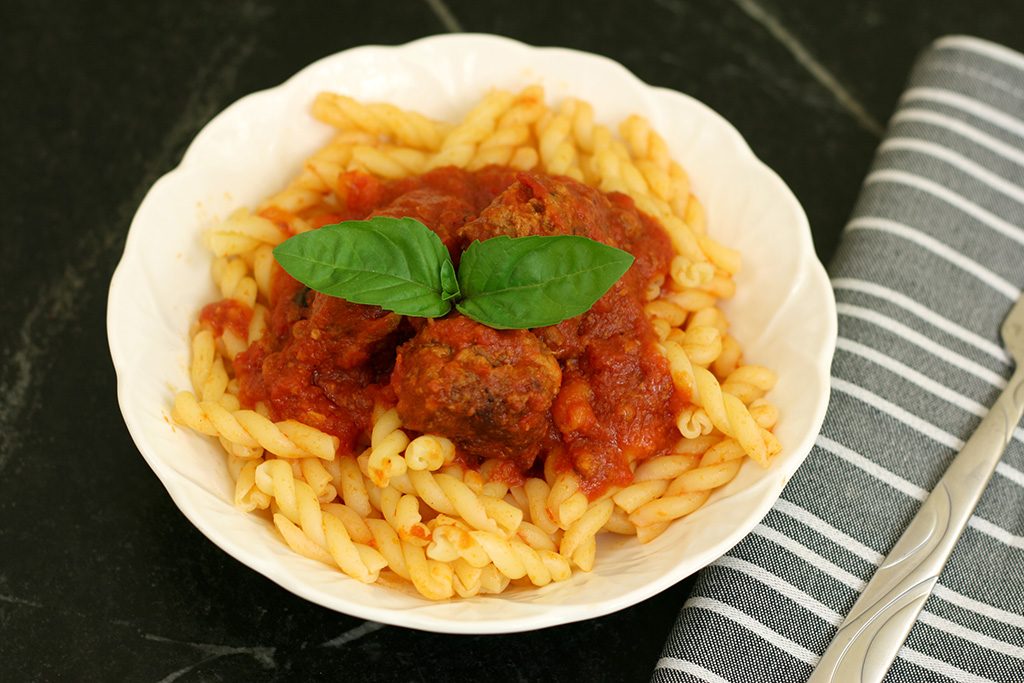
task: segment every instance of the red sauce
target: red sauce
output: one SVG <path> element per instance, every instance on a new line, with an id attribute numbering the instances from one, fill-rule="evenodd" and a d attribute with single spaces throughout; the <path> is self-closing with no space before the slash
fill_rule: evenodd
<path id="1" fill-rule="evenodd" d="M 509 434 L 506 445 L 526 458 L 507 454 L 491 475 L 515 483 L 531 466 L 535 473 L 546 457 L 559 457 L 559 467 L 572 467 L 580 474 L 585 490 L 594 496 L 610 484 L 627 484 L 631 479 L 630 463 L 667 451 L 678 437 L 674 419 L 685 401 L 674 389 L 667 362 L 656 349 L 656 339 L 643 310 L 644 292 L 651 283 L 664 281 L 673 251 L 659 223 L 638 211 L 627 195 L 602 193 L 570 180 L 490 166 L 475 173 L 446 167 L 412 179 L 382 180 L 360 173 L 341 174 L 336 190 L 337 204 L 316 206 L 298 215 L 316 225 L 376 215 L 414 216 L 440 236 L 456 261 L 470 241 L 500 235 L 581 234 L 631 252 L 637 259 L 625 276 L 587 313 L 554 326 L 528 331 L 474 332 L 453 313 L 444 322 L 409 318 L 311 292 L 277 268 L 273 281 L 267 334 L 237 358 L 235 369 L 245 406 L 264 401 L 275 419 L 296 419 L 340 437 L 342 453 L 356 453 L 365 443 L 375 403 L 399 407 L 406 425 L 429 420 L 444 409 L 449 425 L 462 411 L 475 426 L 493 424 L 500 438 L 505 427 Z M 425 347 L 432 354 L 440 343 L 445 348 L 431 357 L 438 370 L 420 368 L 416 379 L 446 377 L 490 382 L 515 405 L 547 406 L 539 423 L 531 418 L 528 438 L 536 440 L 536 448 L 525 446 L 518 426 L 527 418 L 506 408 L 473 404 L 473 387 L 446 397 L 409 396 L 410 365 Z M 481 452 L 494 452 L 494 445 L 467 437 L 457 428 L 460 459 L 472 463 Z M 549 394 L 546 399 L 529 394 L 531 387 Z M 226 325 L 231 316 L 210 316 Z M 263 214 L 279 223 L 287 216 Z M 441 394 L 448 386 L 434 381 Z M 430 410 L 415 410 L 429 402 Z"/>
<path id="2" fill-rule="evenodd" d="M 211 327 L 216 336 L 221 336 L 225 330 L 231 330 L 238 336 L 244 339 L 248 337 L 250 324 L 253 312 L 250 307 L 233 299 L 226 299 L 206 305 L 202 310 L 199 317 L 200 323 Z"/>

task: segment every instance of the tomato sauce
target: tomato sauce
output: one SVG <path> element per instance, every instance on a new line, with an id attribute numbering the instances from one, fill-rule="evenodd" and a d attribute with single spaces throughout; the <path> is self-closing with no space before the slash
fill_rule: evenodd
<path id="1" fill-rule="evenodd" d="M 558 457 L 559 467 L 572 467 L 580 474 L 584 490 L 595 496 L 607 486 L 631 482 L 630 463 L 666 452 L 679 437 L 674 420 L 686 400 L 675 391 L 668 368 L 643 309 L 645 290 L 665 280 L 673 252 L 667 235 L 657 222 L 638 211 L 627 195 L 602 193 L 569 179 L 491 167 L 474 172 L 445 167 L 414 178 L 383 180 L 361 173 L 342 173 L 335 191 L 338 201 L 308 209 L 298 216 L 315 225 L 379 215 L 417 218 L 440 236 L 455 262 L 470 242 L 500 235 L 579 234 L 632 252 L 636 263 L 587 313 L 550 327 L 524 331 L 472 330 L 477 324 L 453 313 L 441 321 L 405 318 L 376 307 L 353 304 L 311 291 L 277 268 L 273 278 L 267 334 L 238 357 L 234 366 L 243 405 L 265 402 L 274 419 L 296 419 L 340 437 L 342 453 L 355 453 L 365 445 L 375 406 L 397 406 L 406 426 L 442 419 L 465 462 L 478 462 L 484 455 L 503 458 L 491 474 L 515 483 L 527 472 L 537 473 L 546 457 Z M 234 325 L 231 313 L 210 314 L 211 321 Z M 538 416 L 521 412 L 525 407 L 543 412 Z"/>
<path id="2" fill-rule="evenodd" d="M 221 336 L 226 330 L 230 330 L 243 339 L 247 338 L 253 313 L 250 307 L 234 299 L 226 299 L 206 305 L 202 310 L 199 317 L 200 324 L 210 327 L 216 336 Z"/>

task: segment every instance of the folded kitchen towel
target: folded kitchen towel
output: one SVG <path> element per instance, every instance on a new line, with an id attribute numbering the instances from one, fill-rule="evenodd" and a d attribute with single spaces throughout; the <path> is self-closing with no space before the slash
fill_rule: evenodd
<path id="1" fill-rule="evenodd" d="M 838 303 L 839 338 L 833 366 L 830 408 L 813 450 L 763 522 L 736 547 L 701 573 L 657 664 L 654 681 L 801 681 L 807 678 L 866 583 L 1002 389 L 1013 368 L 999 337 L 1000 324 L 1024 288 L 1024 54 L 966 36 L 938 40 L 918 61 L 877 155 L 830 271 Z M 886 680 L 894 681 L 1024 681 L 1024 430 L 1019 425 L 997 470 Z"/>

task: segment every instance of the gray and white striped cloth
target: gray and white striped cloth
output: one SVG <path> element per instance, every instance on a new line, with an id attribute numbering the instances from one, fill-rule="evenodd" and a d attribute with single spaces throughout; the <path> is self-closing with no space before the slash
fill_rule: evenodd
<path id="1" fill-rule="evenodd" d="M 834 361 L 830 408 L 816 445 L 763 523 L 729 553 L 701 573 L 657 664 L 654 681 L 805 681 L 862 588 L 1003 387 L 1013 367 L 999 340 L 999 326 L 1024 285 L 1024 55 L 975 38 L 952 37 L 939 40 L 918 60 L 830 269 L 838 303 L 839 339 Z M 1024 681 L 1024 429 L 1019 428 L 887 679 L 893 681 Z"/>

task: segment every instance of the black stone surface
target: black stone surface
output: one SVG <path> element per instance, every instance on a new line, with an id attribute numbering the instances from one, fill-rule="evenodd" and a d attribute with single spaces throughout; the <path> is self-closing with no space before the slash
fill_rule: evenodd
<path id="1" fill-rule="evenodd" d="M 808 211 L 820 257 L 827 262 L 915 54 L 934 37 L 968 32 L 1024 50 L 1024 6 L 1020 2 L 747 0 L 568 3 L 531 0 L 501 4 L 467 0 L 377 3 L 250 0 L 236 3 L 118 2 L 65 3 L 8 0 L 0 5 L 0 138 L 3 211 L 0 266 L 0 681 L 527 680 L 647 680 L 690 584 L 686 581 L 635 607 L 604 618 L 527 634 L 456 637 L 364 623 L 299 600 L 215 548 L 180 514 L 132 444 L 119 414 L 104 327 L 106 291 L 132 216 L 149 185 L 177 164 L 189 140 L 214 114 L 248 92 L 273 86 L 318 57 L 365 43 L 395 44 L 450 29 L 499 33 L 534 44 L 561 45 L 600 53 L 620 61 L 647 82 L 691 93 L 733 121 L 757 153 L 789 183 Z M 847 95 L 822 85 L 821 73 L 828 73 Z"/>

